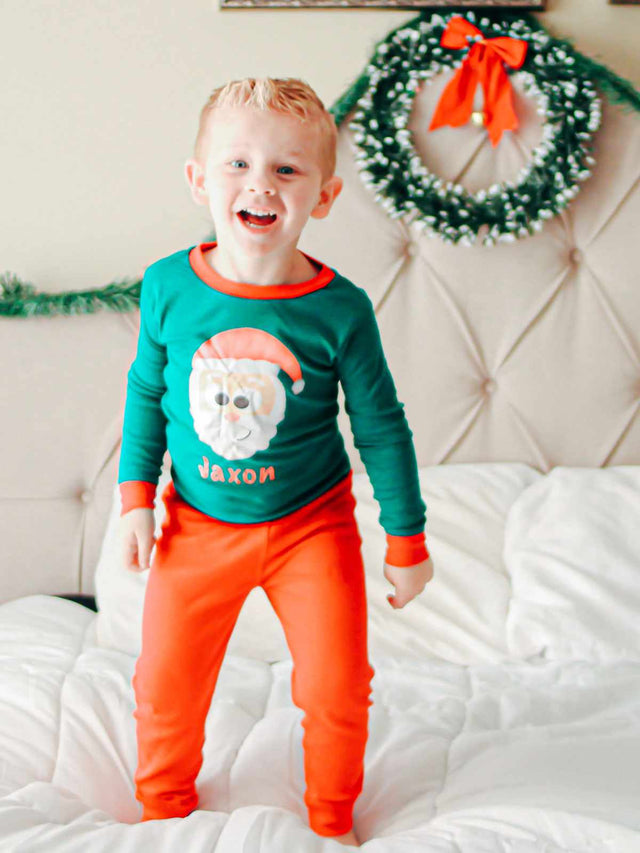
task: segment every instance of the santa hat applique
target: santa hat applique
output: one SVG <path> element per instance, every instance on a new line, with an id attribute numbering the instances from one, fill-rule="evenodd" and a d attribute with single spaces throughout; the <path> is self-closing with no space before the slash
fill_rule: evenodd
<path id="1" fill-rule="evenodd" d="M 218 333 L 200 346 L 191 360 L 194 368 L 198 359 L 223 359 L 227 358 L 261 360 L 270 362 L 278 366 L 288 374 L 292 381 L 292 392 L 297 395 L 303 390 L 305 386 L 299 362 L 292 352 L 280 341 L 272 335 L 260 329 L 247 327 L 231 329 Z"/>

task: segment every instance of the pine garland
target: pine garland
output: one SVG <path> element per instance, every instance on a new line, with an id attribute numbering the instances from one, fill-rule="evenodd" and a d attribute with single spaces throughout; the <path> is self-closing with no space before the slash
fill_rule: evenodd
<path id="1" fill-rule="evenodd" d="M 556 44 L 565 46 L 574 51 L 575 64 L 574 69 L 576 74 L 589 77 L 596 82 L 611 102 L 631 110 L 640 111 L 640 92 L 628 81 L 618 76 L 614 72 L 595 60 L 581 54 L 574 46 L 571 40 L 555 38 Z M 338 126 L 342 124 L 369 86 L 369 77 L 366 69 L 335 102 L 330 108 Z M 544 26 L 529 12 L 516 13 L 505 10 L 482 9 L 482 16 L 493 22 L 497 20 L 506 22 L 518 18 L 525 20 L 530 28 L 550 35 Z M 430 21 L 435 13 L 425 10 L 416 17 L 392 31 L 374 45 L 374 54 L 382 43 L 389 41 L 400 30 L 417 24 L 422 20 Z M 459 9 L 458 14 L 466 14 L 465 9 Z"/>
<path id="2" fill-rule="evenodd" d="M 81 291 L 71 291 L 55 293 L 38 293 L 31 284 L 25 283 L 11 273 L 0 275 L 0 316 L 22 317 L 85 314 L 104 309 L 120 312 L 126 312 L 138 309 L 142 281 L 122 279 L 104 287 Z"/>
<path id="3" fill-rule="evenodd" d="M 0 274 L 0 317 L 26 317 L 93 313 L 103 309 L 121 312 L 136 310 L 139 306 L 141 280 L 122 279 L 104 287 L 87 290 L 52 293 L 37 292 L 33 285 L 25 283 L 11 273 Z M 569 39 L 554 39 L 554 45 L 562 50 L 563 45 L 573 58 L 572 74 L 595 83 L 611 102 L 628 111 L 640 111 L 640 94 L 631 83 L 620 77 L 605 66 L 577 51 Z M 371 84 L 369 69 L 366 69 L 335 102 L 329 109 L 339 127 L 365 95 Z M 544 26 L 532 14 L 488 9 L 482 11 L 482 17 L 491 23 L 502 22 L 506 25 L 517 20 L 523 20 L 532 31 L 542 33 L 551 38 Z M 435 13 L 424 9 L 417 17 L 393 30 L 376 44 L 375 50 L 392 39 L 395 34 L 409 27 L 419 27 L 420 22 L 432 22 Z M 460 9 L 457 14 L 467 14 L 468 10 Z"/>

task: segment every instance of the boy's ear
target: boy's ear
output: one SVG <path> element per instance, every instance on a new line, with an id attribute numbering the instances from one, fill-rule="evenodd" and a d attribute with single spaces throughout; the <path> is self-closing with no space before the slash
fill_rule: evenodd
<path id="1" fill-rule="evenodd" d="M 185 176 L 191 192 L 193 200 L 200 205 L 208 205 L 208 194 L 205 185 L 205 177 L 203 168 L 197 160 L 193 159 L 188 159 L 185 164 Z"/>
<path id="2" fill-rule="evenodd" d="M 343 186 L 343 180 L 339 177 L 334 175 L 324 183 L 321 189 L 319 199 L 315 207 L 311 212 L 310 216 L 320 219 L 327 216 L 335 200 L 341 191 Z"/>

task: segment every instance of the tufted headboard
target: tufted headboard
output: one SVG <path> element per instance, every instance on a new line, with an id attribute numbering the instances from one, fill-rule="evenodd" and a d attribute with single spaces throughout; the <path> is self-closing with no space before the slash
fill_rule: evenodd
<path id="1" fill-rule="evenodd" d="M 546 472 L 555 465 L 598 466 L 640 462 L 640 282 L 637 247 L 640 218 L 640 121 L 603 100 L 603 123 L 595 138 L 595 167 L 571 205 L 535 236 L 489 248 L 452 246 L 389 217 L 360 179 L 354 160 L 350 133 L 340 134 L 339 171 L 347 187 L 328 218 L 309 227 L 302 247 L 320 253 L 367 289 L 375 304 L 386 351 L 414 436 L 419 462 L 423 465 L 478 461 L 522 461 Z M 425 131 L 442 90 L 452 72 L 441 74 L 417 96 L 410 124 L 415 145 L 430 170 L 473 191 L 514 178 L 541 137 L 542 126 L 531 100 L 523 96 L 518 74 L 512 77 L 521 125 L 517 133 L 507 134 L 493 150 L 483 129 L 472 126 Z"/>
<path id="2" fill-rule="evenodd" d="M 333 266 L 368 291 L 374 303 L 388 359 L 413 433 L 420 465 L 519 460 L 547 473 L 554 466 L 600 466 L 640 463 L 640 291 L 638 269 L 640 206 L 640 124 L 635 116 L 603 101 L 603 122 L 596 136 L 594 171 L 570 206 L 535 236 L 489 248 L 452 246 L 389 217 L 360 179 L 354 159 L 348 120 L 340 127 L 338 170 L 346 186 L 327 220 L 311 220 L 299 247 Z M 0 352 L 3 364 L 0 517 L 2 544 L 1 602 L 32 593 L 94 593 L 93 575 L 114 489 L 127 370 L 135 351 L 138 314 L 102 314 L 31 319 L 0 319 Z M 451 72 L 445 72 L 417 96 L 410 125 L 417 149 L 431 170 L 472 190 L 514 178 L 542 134 L 539 116 L 513 75 L 520 128 L 492 149 L 483 130 L 473 126 L 427 133 L 428 119 Z M 355 470 L 362 470 L 344 415 L 341 421 Z"/>

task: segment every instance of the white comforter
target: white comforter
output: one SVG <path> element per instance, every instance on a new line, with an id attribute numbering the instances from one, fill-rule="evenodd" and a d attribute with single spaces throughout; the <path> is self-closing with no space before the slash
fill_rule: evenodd
<path id="1" fill-rule="evenodd" d="M 616 498 L 640 484 L 639 471 L 613 470 L 615 489 L 604 488 L 599 527 L 585 509 L 588 541 L 575 518 L 576 508 L 592 500 L 593 481 L 553 478 L 507 468 L 459 466 L 485 510 L 504 526 L 504 562 L 508 593 L 496 611 L 502 611 L 501 636 L 479 638 L 478 648 L 492 649 L 476 661 L 462 661 L 474 630 L 489 631 L 491 610 L 480 620 L 482 590 L 492 587 L 481 565 L 456 587 L 442 564 L 443 590 L 406 607 L 406 618 L 388 608 L 388 617 L 372 614 L 371 661 L 375 669 L 364 789 L 355 806 L 354 826 L 364 849 L 373 853 L 554 853 L 558 851 L 628 853 L 640 852 L 640 642 L 629 619 L 639 596 L 627 583 L 633 569 L 639 577 L 636 523 L 628 526 Z M 300 853 L 346 849 L 334 841 L 318 837 L 309 829 L 304 805 L 301 712 L 291 701 L 289 658 L 271 662 L 228 651 L 207 720 L 204 762 L 198 781 L 201 808 L 186 818 L 139 823 L 140 807 L 132 794 L 136 755 L 132 678 L 136 655 L 104 644 L 99 631 L 100 616 L 68 600 L 38 594 L 0 605 L 0 851 L 81 853 L 157 851 L 193 853 Z M 436 565 L 457 546 L 470 557 L 463 535 L 446 536 L 452 485 L 430 472 L 426 499 L 432 510 L 431 548 Z M 430 632 L 441 625 L 451 660 L 424 651 L 411 629 L 423 606 L 430 610 Z M 557 530 L 568 530 L 576 561 L 564 560 L 561 585 L 540 588 L 561 552 Z M 379 624 L 384 617 L 403 625 L 386 645 Z M 604 529 L 618 562 L 606 564 L 598 531 Z M 367 526 L 368 498 L 364 484 L 360 495 L 361 529 Z M 486 515 L 466 534 L 475 539 L 491 525 Z M 568 505 L 574 514 L 555 528 L 544 513 L 557 519 Z M 370 598 L 384 599 L 377 582 L 370 582 Z M 456 482 L 461 514 L 470 508 Z M 572 625 L 571 646 L 566 646 L 567 626 Z M 566 590 L 578 604 L 567 608 Z M 606 526 L 616 518 L 616 537 Z M 637 521 L 637 504 L 628 509 Z M 494 496 L 508 493 L 501 505 Z"/>
<path id="2" fill-rule="evenodd" d="M 204 762 L 198 782 L 202 808 L 185 819 L 139 823 L 139 807 L 132 794 L 135 748 L 131 680 L 135 658 L 93 645 L 95 614 L 71 601 L 36 595 L 0 607 L 0 648 L 2 656 L 0 847 L 1 851 L 167 851 L 231 853 L 340 850 L 335 842 L 318 838 L 308 827 L 304 808 L 300 710 L 290 701 L 290 661 L 271 664 L 230 655 L 225 660 L 207 723 Z M 373 658 L 375 676 L 365 768 L 366 785 L 355 809 L 355 828 L 368 851 L 417 851 L 487 853 L 510 851 L 608 851 L 622 853 L 640 850 L 640 663 L 625 662 L 607 664 L 542 662 L 462 666 L 449 663 Z"/>

